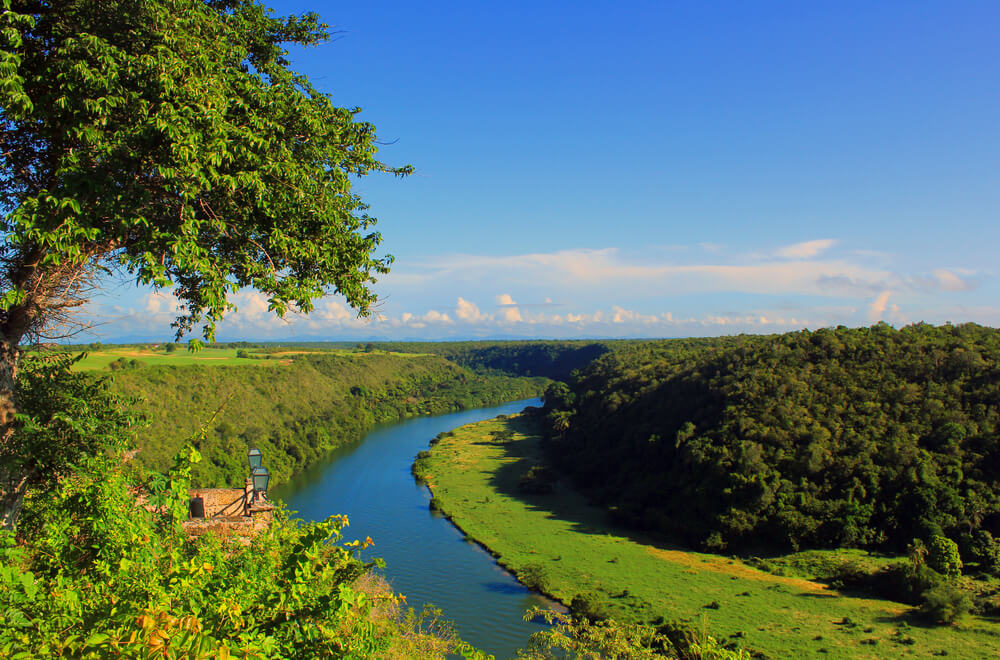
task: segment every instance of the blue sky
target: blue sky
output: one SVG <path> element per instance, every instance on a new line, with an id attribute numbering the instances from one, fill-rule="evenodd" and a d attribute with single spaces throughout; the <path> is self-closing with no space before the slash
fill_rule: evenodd
<path id="1" fill-rule="evenodd" d="M 1000 327 L 997 269 L 1000 235 L 1000 45 L 995 36 L 1000 7 L 996 2 L 380 2 L 346 3 L 290 0 L 270 3 L 281 14 L 317 11 L 339 34 L 325 46 L 292 52 L 293 64 L 340 105 L 361 107 L 386 144 L 380 153 L 386 162 L 416 166 L 410 178 L 367 177 L 356 184 L 380 221 L 385 251 L 397 257 L 393 271 L 376 286 L 382 299 L 376 320 L 359 322 L 335 295 L 320 302 L 313 316 L 281 322 L 266 315 L 266 301 L 252 291 L 238 294 L 239 311 L 220 325 L 219 339 L 306 339 L 536 337 L 663 337 L 784 331 L 844 324 L 974 321 Z M 127 285 L 111 288 L 92 305 L 101 338 L 169 338 L 170 297 Z"/>

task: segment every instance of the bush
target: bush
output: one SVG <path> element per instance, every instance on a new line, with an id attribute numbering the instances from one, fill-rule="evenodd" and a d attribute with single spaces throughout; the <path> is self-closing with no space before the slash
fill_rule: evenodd
<path id="1" fill-rule="evenodd" d="M 892 600 L 916 605 L 922 603 L 924 593 L 935 588 L 944 583 L 945 578 L 925 564 L 899 563 L 890 566 L 875 574 L 870 583 L 871 588 L 880 596 Z"/>
<path id="2" fill-rule="evenodd" d="M 971 558 L 979 563 L 980 570 L 989 573 L 997 573 L 1000 568 L 1000 543 L 992 535 L 989 531 L 983 530 L 977 530 L 970 540 L 969 547 Z"/>
<path id="3" fill-rule="evenodd" d="M 947 537 L 939 535 L 932 535 L 927 545 L 928 554 L 926 560 L 929 566 L 937 572 L 950 577 L 957 577 L 961 575 L 963 564 L 961 560 L 957 544 Z"/>
<path id="4" fill-rule="evenodd" d="M 556 477 L 551 469 L 541 466 L 532 466 L 527 472 L 522 475 L 519 481 L 518 487 L 521 492 L 528 494 L 548 494 L 553 492 Z"/>
<path id="5" fill-rule="evenodd" d="M 360 546 L 340 543 L 340 531 L 347 520 L 336 515 L 321 523 L 298 525 L 287 521 L 281 512 L 270 528 L 243 542 L 224 542 L 210 534 L 193 540 L 179 526 L 186 516 L 192 464 L 201 459 L 194 449 L 186 449 L 168 475 L 156 475 L 145 483 L 135 481 L 119 457 L 95 456 L 44 498 L 31 498 L 26 505 L 17 547 L 0 533 L 0 610 L 11 625 L 0 626 L 0 653 L 20 657 L 147 657 L 153 648 L 162 657 L 383 657 L 403 632 L 394 620 L 375 621 L 372 608 L 396 602 L 391 594 L 366 594 L 355 589 L 356 581 L 372 567 L 358 559 Z M 146 508 L 137 503 L 136 490 L 146 492 Z"/>
<path id="6" fill-rule="evenodd" d="M 970 611 L 973 602 L 967 593 L 951 583 L 942 583 L 923 593 L 923 602 L 919 609 L 920 613 L 931 621 L 942 624 L 951 624 Z"/>
<path id="7" fill-rule="evenodd" d="M 840 589 L 852 587 L 861 587 L 870 582 L 872 577 L 870 572 L 863 562 L 857 559 L 852 559 L 843 563 L 835 569 L 833 577 L 830 582 L 830 586 L 836 589 Z"/>
<path id="8" fill-rule="evenodd" d="M 517 578 L 522 584 L 529 588 L 544 592 L 548 586 L 548 579 L 544 568 L 537 564 L 529 564 L 516 571 Z"/>
<path id="9" fill-rule="evenodd" d="M 574 616 L 583 618 L 588 621 L 593 622 L 606 619 L 608 615 L 607 609 L 599 595 L 591 593 L 577 594 L 572 600 L 570 604 L 570 609 Z"/>

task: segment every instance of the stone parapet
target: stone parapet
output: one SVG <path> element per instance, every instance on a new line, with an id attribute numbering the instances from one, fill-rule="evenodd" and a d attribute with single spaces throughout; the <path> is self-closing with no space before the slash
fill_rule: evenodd
<path id="1" fill-rule="evenodd" d="M 252 535 L 268 528 L 273 520 L 274 506 L 266 502 L 258 502 L 248 505 L 246 489 L 230 489 L 191 489 L 190 494 L 190 518 L 182 524 L 189 535 L 198 536 L 210 532 L 224 538 L 237 538 L 241 541 L 247 543 Z"/>
<path id="2" fill-rule="evenodd" d="M 242 516 L 247 515 L 246 492 L 241 488 L 227 488 L 225 489 L 194 489 L 190 491 L 192 512 L 200 508 L 201 518 L 211 518 L 219 516 Z"/>

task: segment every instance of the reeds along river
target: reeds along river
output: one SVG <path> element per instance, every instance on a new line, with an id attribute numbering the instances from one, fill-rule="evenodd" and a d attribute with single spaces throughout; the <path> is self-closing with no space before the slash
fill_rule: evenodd
<path id="1" fill-rule="evenodd" d="M 427 448 L 434 435 L 463 425 L 519 411 L 530 405 L 540 405 L 540 399 L 530 399 L 494 407 L 408 420 L 374 429 L 359 444 L 339 450 L 328 462 L 296 477 L 273 494 L 305 521 L 322 520 L 332 514 L 347 514 L 351 524 L 345 531 L 345 540 L 371 538 L 376 542 L 366 556 L 383 558 L 387 564 L 384 571 L 394 590 L 406 595 L 408 604 L 420 611 L 426 602 L 441 608 L 443 618 L 453 621 L 460 637 L 499 658 L 513 658 L 516 648 L 524 647 L 530 634 L 539 630 L 539 624 L 522 621 L 523 612 L 533 605 L 545 606 L 551 603 L 524 588 L 478 545 L 467 541 L 451 523 L 428 508 L 430 492 L 415 481 L 410 469 L 417 452 Z"/>

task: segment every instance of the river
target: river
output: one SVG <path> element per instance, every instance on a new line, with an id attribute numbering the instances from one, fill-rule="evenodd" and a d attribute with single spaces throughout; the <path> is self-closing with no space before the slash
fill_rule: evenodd
<path id="1" fill-rule="evenodd" d="M 417 452 L 426 448 L 436 434 L 470 423 L 518 412 L 528 405 L 541 405 L 537 398 L 433 417 L 422 417 L 376 428 L 357 444 L 337 450 L 324 465 L 315 466 L 274 491 L 274 497 L 285 501 L 296 517 L 309 521 L 322 520 L 332 514 L 347 514 L 351 525 L 343 531 L 346 541 L 371 536 L 375 543 L 369 555 L 386 560 L 385 574 L 395 591 L 406 595 L 408 604 L 420 611 L 427 602 L 441 608 L 443 618 L 453 622 L 461 638 L 501 659 L 513 657 L 515 650 L 524 646 L 530 634 L 541 629 L 539 624 L 524 622 L 521 615 L 532 605 L 546 606 L 552 603 L 523 587 L 477 544 L 464 540 L 464 535 L 442 516 L 429 510 L 430 491 L 425 486 L 417 484 L 410 469 Z"/>

